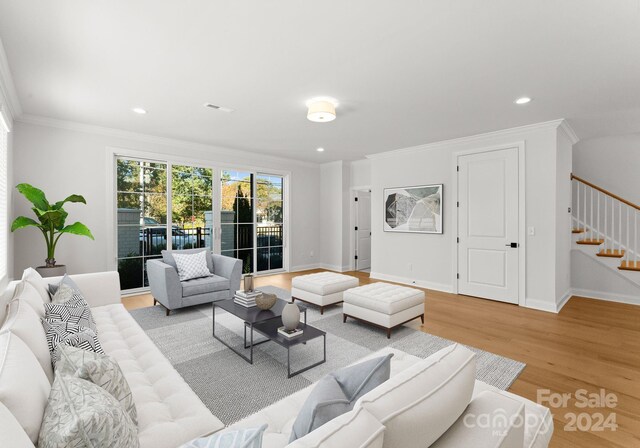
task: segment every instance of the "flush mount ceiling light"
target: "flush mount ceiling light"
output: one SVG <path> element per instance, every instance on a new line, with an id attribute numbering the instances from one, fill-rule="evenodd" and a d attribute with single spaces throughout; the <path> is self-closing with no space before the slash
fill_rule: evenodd
<path id="1" fill-rule="evenodd" d="M 139 107 L 136 107 L 132 109 L 132 111 L 138 114 L 145 114 L 148 112 L 144 109 Z"/>
<path id="2" fill-rule="evenodd" d="M 310 121 L 317 122 L 328 122 L 333 121 L 336 117 L 336 113 L 335 109 L 338 104 L 335 99 L 327 97 L 318 97 L 305 102 L 308 109 L 307 117 Z"/>
<path id="3" fill-rule="evenodd" d="M 522 105 L 529 103 L 532 99 L 529 97 L 520 97 L 522 98 L 518 98 L 515 102 L 515 104 Z"/>
<path id="4" fill-rule="evenodd" d="M 322 147 L 319 147 L 315 150 L 318 152 L 323 152 L 326 150 Z"/>

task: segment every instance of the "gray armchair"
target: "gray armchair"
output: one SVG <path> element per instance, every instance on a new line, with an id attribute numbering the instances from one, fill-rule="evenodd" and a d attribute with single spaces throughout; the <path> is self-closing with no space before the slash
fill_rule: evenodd
<path id="1" fill-rule="evenodd" d="M 242 273 L 242 260 L 215 254 L 207 250 L 207 265 L 213 276 L 184 281 L 180 282 L 174 258 L 169 251 L 162 251 L 163 260 L 147 260 L 147 272 L 151 293 L 154 298 L 154 306 L 157 301 L 165 307 L 167 316 L 175 309 L 232 298 L 236 290 L 240 289 L 240 285 Z M 177 253 L 190 253 L 202 251 L 203 249 L 173 251 Z"/>

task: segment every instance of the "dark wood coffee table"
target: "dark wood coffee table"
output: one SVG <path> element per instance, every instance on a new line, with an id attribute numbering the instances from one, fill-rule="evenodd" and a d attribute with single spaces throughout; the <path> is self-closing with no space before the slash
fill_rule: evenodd
<path id="1" fill-rule="evenodd" d="M 246 361 L 253 365 L 253 347 L 266 342 L 273 341 L 287 349 L 288 355 L 288 378 L 292 377 L 326 361 L 326 334 L 320 330 L 306 324 L 307 320 L 307 307 L 301 304 L 296 304 L 304 315 L 304 322 L 300 324 L 304 331 L 303 335 L 289 339 L 277 333 L 277 328 L 283 325 L 281 317 L 284 307 L 288 302 L 278 298 L 276 304 L 269 310 L 261 310 L 256 307 L 247 308 L 237 304 L 232 298 L 212 303 L 213 314 L 212 333 L 213 337 Z M 250 353 L 248 357 L 244 354 L 217 336 L 215 332 L 215 308 L 221 308 L 244 322 L 244 348 L 249 349 Z M 304 344 L 310 340 L 321 336 L 325 337 L 324 350 L 324 360 L 297 372 L 291 373 L 290 366 L 290 348 L 295 345 Z M 254 342 L 254 330 L 266 338 L 260 341 Z M 249 330 L 249 338 L 247 341 L 247 330 Z"/>

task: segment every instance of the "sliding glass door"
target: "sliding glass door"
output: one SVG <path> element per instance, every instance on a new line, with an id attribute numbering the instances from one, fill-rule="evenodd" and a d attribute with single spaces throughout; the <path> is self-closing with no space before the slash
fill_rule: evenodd
<path id="1" fill-rule="evenodd" d="M 116 157 L 116 208 L 117 265 L 121 281 L 121 289 L 131 291 L 148 287 L 145 264 L 148 260 L 161 257 L 161 251 L 197 248 L 206 248 L 243 261 L 243 273 L 262 273 L 281 270 L 285 267 L 285 201 L 283 176 L 245 170 L 225 169 L 218 171 L 208 167 L 122 157 Z M 219 234 L 214 233 L 217 225 L 220 229 Z M 213 181 L 219 174 L 219 184 Z"/>

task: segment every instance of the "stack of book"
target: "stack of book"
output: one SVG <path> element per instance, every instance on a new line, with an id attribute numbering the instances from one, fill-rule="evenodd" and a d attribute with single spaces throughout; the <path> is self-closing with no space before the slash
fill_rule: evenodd
<path id="1" fill-rule="evenodd" d="M 253 307 L 257 306 L 256 305 L 255 299 L 262 294 L 261 292 L 256 290 L 249 292 L 242 290 L 237 290 L 234 296 L 234 302 L 237 304 L 247 308 Z"/>
<path id="2" fill-rule="evenodd" d="M 297 328 L 293 330 L 286 330 L 284 326 L 278 328 L 278 333 L 285 337 L 289 339 L 299 336 L 303 334 L 303 330 L 301 328 Z"/>

